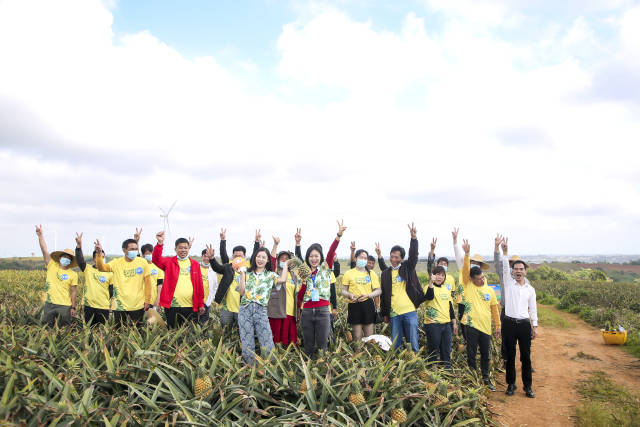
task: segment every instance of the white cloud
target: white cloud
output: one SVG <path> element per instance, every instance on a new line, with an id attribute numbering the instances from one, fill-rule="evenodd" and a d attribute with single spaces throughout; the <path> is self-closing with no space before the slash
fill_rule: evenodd
<path id="1" fill-rule="evenodd" d="M 640 128 L 636 112 L 624 102 L 591 100 L 582 95 L 593 89 L 597 68 L 575 57 L 603 45 L 590 21 L 579 17 L 535 43 L 508 40 L 490 31 L 495 27 L 516 29 L 527 16 L 502 1 L 460 3 L 429 1 L 430 7 L 444 14 L 441 31 L 427 31 L 432 21 L 408 10 L 398 32 L 375 30 L 372 21 L 358 22 L 335 6 L 315 5 L 284 26 L 277 42 L 279 88 L 261 87 L 259 93 L 213 57 L 188 59 L 149 32 L 113 35 L 111 5 L 97 0 L 30 1 L 0 0 L 0 113 L 11 111 L 15 116 L 0 114 L 0 158 L 6 166 L 0 173 L 2 181 L 15 183 L 0 189 L 0 231 L 19 244 L 0 248 L 0 256 L 31 252 L 35 247 L 31 224 L 43 222 L 70 242 L 73 231 L 84 229 L 90 235 L 110 235 L 111 250 L 116 251 L 121 237 L 142 224 L 150 237 L 161 224 L 158 208 L 177 199 L 174 232 L 198 236 L 200 244 L 217 238 L 217 228 L 228 225 L 232 242 L 249 243 L 254 228 L 288 237 L 297 225 L 305 228 L 305 242 L 318 241 L 327 244 L 335 230 L 334 218 L 345 218 L 350 226 L 349 237 L 368 247 L 378 240 L 387 246 L 406 239 L 406 221 L 415 220 L 425 235 L 435 234 L 447 243 L 450 226 L 461 225 L 469 238 L 488 241 L 497 229 L 512 233 L 526 252 L 611 251 L 633 251 L 633 246 L 604 241 L 598 227 L 603 217 L 589 213 L 574 221 L 576 211 L 607 213 L 607 236 L 627 236 L 630 219 L 640 211 L 639 182 L 628 182 L 638 168 L 636 159 L 622 154 L 633 150 Z M 608 45 L 612 59 L 636 50 L 637 11 L 628 11 L 617 19 L 620 41 Z M 330 102 L 294 95 L 316 91 L 336 94 Z M 268 66 L 244 59 L 251 74 L 265 72 Z M 551 248 L 540 232 L 564 238 Z M 555 48 L 551 57 L 542 53 L 548 45 Z"/>

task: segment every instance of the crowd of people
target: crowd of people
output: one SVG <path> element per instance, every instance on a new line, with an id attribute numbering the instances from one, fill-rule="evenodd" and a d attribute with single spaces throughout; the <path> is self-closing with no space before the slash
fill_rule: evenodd
<path id="1" fill-rule="evenodd" d="M 298 328 L 301 332 L 304 351 L 312 360 L 327 350 L 338 308 L 336 283 L 341 273 L 336 251 L 347 227 L 338 220 L 338 230 L 326 254 L 319 243 L 311 244 L 302 256 L 300 228 L 295 231 L 295 252 L 277 250 L 281 239 L 273 237 L 273 250 L 266 249 L 260 231 L 256 231 L 252 254 L 248 259 L 245 246 L 233 246 L 231 260 L 227 254 L 225 228 L 220 231 L 219 262 L 212 245 L 205 245 L 199 262 L 189 256 L 194 239 L 179 238 L 175 242 L 175 256 L 164 256 L 165 232 L 156 233 L 156 244 L 139 245 L 142 228 L 122 243 L 123 256 L 108 261 L 100 242 L 95 240 L 92 265 L 86 263 L 82 247 L 82 233 L 75 233 L 76 248 L 49 253 L 40 225 L 35 227 L 46 266 L 45 301 L 43 323 L 66 325 L 76 313 L 78 277 L 76 266 L 84 275 L 83 313 L 85 323 L 92 325 L 106 323 L 112 314 L 116 326 L 141 323 L 149 309 L 161 311 L 170 329 L 188 322 L 208 323 L 211 304 L 219 304 L 219 318 L 225 334 L 239 332 L 243 359 L 249 364 L 255 363 L 255 337 L 267 355 L 278 345 L 298 345 Z M 457 228 L 452 231 L 455 260 L 460 273 L 457 281 L 448 271 L 449 259 L 435 256 L 437 240 L 432 239 L 427 260 L 428 282 L 422 286 L 416 270 L 419 260 L 417 229 L 413 223 L 408 225 L 410 238 L 408 254 L 400 244 L 390 249 L 388 266 L 378 243 L 374 246 L 377 258 L 351 241 L 351 268 L 342 275 L 340 293 L 347 301 L 347 319 L 355 341 L 372 336 L 375 323 L 389 323 L 394 348 L 408 347 L 415 352 L 419 351 L 419 318 L 422 317 L 428 348 L 426 357 L 449 370 L 453 335 L 461 334 L 466 342 L 467 363 L 471 369 L 476 370 L 476 354 L 480 351 L 480 369 L 484 383 L 491 391 L 496 390 L 489 377 L 491 335 L 501 338 L 501 350 L 506 369 L 507 395 L 513 395 L 516 388 L 515 355 L 519 345 L 524 392 L 533 398 L 530 347 L 537 334 L 536 292 L 525 276 L 529 265 L 518 256 L 508 257 L 508 238 L 498 235 L 494 241 L 494 264 L 500 280 L 501 302 L 483 274 L 491 266 L 479 255 L 471 255 L 469 242 L 465 239 L 459 249 Z M 376 260 L 381 271 L 380 277 L 374 270 Z"/>

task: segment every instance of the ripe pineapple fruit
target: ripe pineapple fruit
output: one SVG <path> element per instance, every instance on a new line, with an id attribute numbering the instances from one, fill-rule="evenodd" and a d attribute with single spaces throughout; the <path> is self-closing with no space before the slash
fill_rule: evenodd
<path id="1" fill-rule="evenodd" d="M 306 380 L 303 380 L 300 385 L 299 391 L 302 393 L 306 393 L 308 391 L 307 384 Z M 317 380 L 314 378 L 312 378 L 311 381 L 311 385 L 313 389 L 315 389 L 317 384 Z"/>
<path id="2" fill-rule="evenodd" d="M 375 355 L 374 360 L 378 363 L 380 364 L 383 363 L 383 358 L 379 355 Z"/>
<path id="3" fill-rule="evenodd" d="M 425 382 L 429 380 L 430 376 L 428 372 L 423 370 L 418 373 L 419 378 L 423 381 L 425 381 Z"/>
<path id="4" fill-rule="evenodd" d="M 302 263 L 297 269 L 297 274 L 300 278 L 301 280 L 305 280 L 311 275 L 311 271 L 309 267 L 308 267 L 306 263 Z"/>
<path id="5" fill-rule="evenodd" d="M 210 377 L 206 376 L 205 377 L 197 378 L 195 382 L 195 388 L 194 393 L 197 398 L 204 399 L 208 397 L 212 392 L 212 382 Z"/>
<path id="6" fill-rule="evenodd" d="M 352 342 L 353 341 L 353 337 L 351 332 L 349 331 L 347 331 L 345 335 L 346 335 L 346 338 L 348 342 Z"/>
<path id="7" fill-rule="evenodd" d="M 349 395 L 349 401 L 355 406 L 363 405 L 365 403 L 365 399 L 362 393 L 361 392 L 357 392 Z"/>
<path id="8" fill-rule="evenodd" d="M 393 421 L 400 423 L 404 423 L 407 419 L 407 415 L 404 409 L 402 408 L 394 408 L 391 412 L 391 417 Z"/>

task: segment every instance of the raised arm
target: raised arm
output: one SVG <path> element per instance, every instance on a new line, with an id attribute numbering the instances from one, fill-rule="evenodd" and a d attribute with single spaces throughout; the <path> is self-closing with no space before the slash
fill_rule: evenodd
<path id="1" fill-rule="evenodd" d="M 261 235 L 260 229 L 257 229 L 256 232 L 255 239 L 253 247 L 253 252 L 252 250 L 251 258 L 253 258 L 253 256 L 260 248 L 262 244 Z"/>
<path id="2" fill-rule="evenodd" d="M 503 283 L 503 274 L 501 257 L 499 248 L 503 238 L 499 233 L 494 240 L 494 266 L 499 279 L 501 290 L 502 292 Z M 501 293 L 504 297 L 504 292 Z"/>
<path id="3" fill-rule="evenodd" d="M 457 240 L 458 238 L 459 228 L 454 228 L 452 232 L 453 241 L 454 253 L 456 262 L 458 269 L 462 269 L 463 260 L 463 256 L 458 247 Z"/>
<path id="4" fill-rule="evenodd" d="M 470 280 L 470 246 L 467 240 L 463 240 L 463 244 L 462 247 L 465 253 L 461 274 L 461 278 L 463 287 L 468 284 L 469 284 Z"/>
<path id="5" fill-rule="evenodd" d="M 220 236 L 220 247 L 219 245 L 221 264 L 225 264 L 229 263 L 229 259 L 226 248 L 226 229 L 221 229 Z"/>
<path id="6" fill-rule="evenodd" d="M 336 278 L 340 276 L 341 270 L 340 262 L 338 260 L 337 254 L 335 254 L 334 257 L 333 267 L 333 271 L 334 275 Z"/>
<path id="7" fill-rule="evenodd" d="M 296 230 L 295 239 L 295 256 L 299 259 L 304 261 L 304 259 L 302 255 L 301 246 L 301 228 L 297 228 Z"/>
<path id="8" fill-rule="evenodd" d="M 165 260 L 166 258 L 162 256 L 164 239 L 165 238 L 164 231 L 156 233 L 157 243 L 153 250 L 152 255 L 152 262 L 165 272 L 166 269 Z"/>
<path id="9" fill-rule="evenodd" d="M 99 271 L 104 272 L 110 272 L 111 270 L 110 266 L 109 265 L 104 263 L 103 260 L 103 250 L 100 242 L 96 238 L 94 250 L 96 251 L 96 267 Z"/>
<path id="10" fill-rule="evenodd" d="M 272 235 L 274 242 L 271 252 L 271 259 L 273 271 L 277 271 L 278 266 L 277 263 L 277 257 L 276 259 L 278 246 L 280 242 L 280 238 Z"/>
<path id="11" fill-rule="evenodd" d="M 355 258 L 356 245 L 355 241 L 351 241 L 350 248 L 350 268 L 355 268 L 356 264 L 356 256 Z"/>
<path id="12" fill-rule="evenodd" d="M 414 223 L 408 224 L 410 232 L 411 238 L 409 252 L 409 257 L 407 263 L 407 267 L 410 271 L 415 269 L 417 265 L 418 259 L 418 249 L 417 230 Z"/>
<path id="13" fill-rule="evenodd" d="M 379 242 L 375 242 L 375 251 L 377 255 L 379 267 L 381 271 L 387 270 L 387 266 L 382 255 L 380 246 Z"/>
<path id="14" fill-rule="evenodd" d="M 427 271 L 428 275 L 431 275 L 431 272 L 433 268 L 433 266 L 435 262 L 435 250 L 437 242 L 437 238 L 432 238 L 432 240 L 430 246 L 430 251 L 428 255 L 427 262 Z"/>
<path id="15" fill-rule="evenodd" d="M 329 268 L 331 269 L 333 265 L 333 261 L 336 250 L 339 244 L 340 239 L 347 228 L 344 224 L 344 221 L 337 221 L 338 223 L 339 229 L 336 237 L 332 243 L 327 254 L 326 260 Z"/>
<path id="16" fill-rule="evenodd" d="M 78 234 L 76 231 L 76 238 L 75 236 L 76 243 L 76 247 L 75 252 L 76 262 L 79 268 L 82 272 L 84 272 L 86 268 L 86 264 L 82 250 L 82 239 L 83 233 Z"/>
<path id="17" fill-rule="evenodd" d="M 46 243 L 44 237 L 43 232 L 42 225 L 38 226 L 36 224 L 35 229 L 36 233 L 38 237 L 40 249 L 41 249 L 45 263 L 45 265 L 48 265 L 51 260 L 50 254 L 48 251 Z"/>
<path id="18" fill-rule="evenodd" d="M 509 269 L 510 268 L 508 260 L 508 238 L 503 238 L 501 242 L 502 249 L 503 253 L 502 262 L 502 283 L 505 288 L 510 285 L 514 284 L 515 280 L 511 276 Z"/>

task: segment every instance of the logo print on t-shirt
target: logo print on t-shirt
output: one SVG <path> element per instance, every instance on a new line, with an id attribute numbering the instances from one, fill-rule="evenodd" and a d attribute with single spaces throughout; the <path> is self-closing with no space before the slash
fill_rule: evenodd
<path id="1" fill-rule="evenodd" d="M 60 279 L 64 281 L 68 279 L 68 275 L 66 274 L 62 274 L 60 277 Z"/>
<path id="2" fill-rule="evenodd" d="M 490 299 L 490 295 L 487 293 L 485 293 L 484 296 L 485 301 L 489 301 Z"/>
<path id="3" fill-rule="evenodd" d="M 106 278 L 105 276 L 99 276 L 99 282 L 101 283 L 105 283 L 107 279 Z"/>
<path id="4" fill-rule="evenodd" d="M 450 291 L 451 290 L 451 286 L 448 282 L 446 285 L 446 289 Z"/>
<path id="5" fill-rule="evenodd" d="M 397 282 L 401 282 L 403 281 L 402 277 L 398 275 L 396 280 Z"/>
<path id="6" fill-rule="evenodd" d="M 190 274 L 191 270 L 191 266 L 190 266 L 188 267 L 187 268 L 187 272 L 189 272 Z"/>
<path id="7" fill-rule="evenodd" d="M 368 276 L 366 277 L 365 278 L 365 283 L 369 283 L 371 282 L 371 278 Z"/>
<path id="8" fill-rule="evenodd" d="M 143 273 L 143 269 L 142 267 L 138 267 L 137 269 L 136 267 L 136 274 L 141 274 Z"/>
<path id="9" fill-rule="evenodd" d="M 157 268 L 156 270 L 155 268 L 151 270 L 151 274 L 153 275 L 157 275 L 158 273 Z"/>

